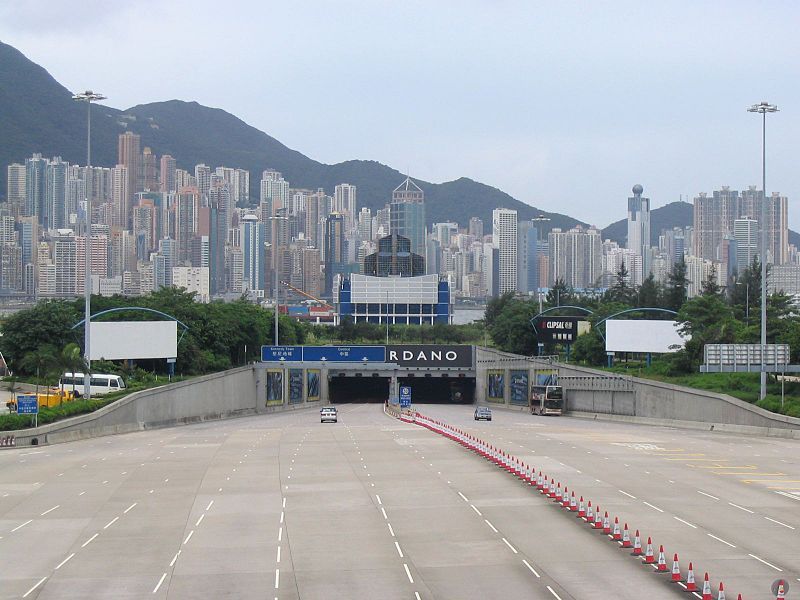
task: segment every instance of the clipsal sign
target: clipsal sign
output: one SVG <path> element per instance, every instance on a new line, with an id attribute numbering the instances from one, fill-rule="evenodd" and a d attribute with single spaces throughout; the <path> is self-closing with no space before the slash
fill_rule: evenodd
<path id="1" fill-rule="evenodd" d="M 453 367 L 472 368 L 473 347 L 469 345 L 391 345 L 386 347 L 386 363 L 395 363 L 401 366 L 418 367 Z"/>

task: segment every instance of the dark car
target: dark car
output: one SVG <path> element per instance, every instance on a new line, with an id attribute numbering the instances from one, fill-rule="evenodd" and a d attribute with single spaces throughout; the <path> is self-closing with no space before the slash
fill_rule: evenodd
<path id="1" fill-rule="evenodd" d="M 474 420 L 482 420 L 491 421 L 492 417 L 491 410 L 487 407 L 476 407 L 474 414 Z"/>

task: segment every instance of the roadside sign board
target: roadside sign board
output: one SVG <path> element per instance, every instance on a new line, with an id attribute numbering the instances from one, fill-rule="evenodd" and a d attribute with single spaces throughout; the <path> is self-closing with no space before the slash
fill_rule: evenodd
<path id="1" fill-rule="evenodd" d="M 38 399 L 35 394 L 27 395 L 17 395 L 17 414 L 30 414 L 34 415 L 39 413 Z"/>
<path id="2" fill-rule="evenodd" d="M 385 362 L 386 354 L 385 346 L 305 346 L 303 349 L 303 361 L 312 361 L 347 362 Z"/>
<path id="3" fill-rule="evenodd" d="M 400 397 L 400 406 L 404 408 L 411 406 L 412 396 L 412 388 L 409 386 L 400 386 L 399 399 Z"/>
<path id="4" fill-rule="evenodd" d="M 558 316 L 554 317 L 546 316 L 537 317 L 535 324 L 537 335 L 537 341 L 544 343 L 572 343 L 578 338 L 579 320 L 577 317 L 566 317 Z"/>
<path id="5" fill-rule="evenodd" d="M 303 361 L 302 352 L 303 348 L 300 346 L 262 346 L 261 351 L 261 361 L 266 362 L 293 361 Z"/>

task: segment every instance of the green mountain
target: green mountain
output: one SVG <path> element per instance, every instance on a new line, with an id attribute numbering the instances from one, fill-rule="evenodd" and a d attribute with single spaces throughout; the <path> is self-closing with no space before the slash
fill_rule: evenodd
<path id="1" fill-rule="evenodd" d="M 650 214 L 651 234 L 651 244 L 657 245 L 658 237 L 664 229 L 671 229 L 675 227 L 684 227 L 691 226 L 693 222 L 693 205 L 687 202 L 672 202 L 662 207 L 652 210 Z M 610 239 L 624 246 L 627 238 L 627 219 L 621 219 L 609 225 L 602 230 L 603 239 Z"/>
<path id="2" fill-rule="evenodd" d="M 391 199 L 391 191 L 406 178 L 400 171 L 374 161 L 355 160 L 329 165 L 311 159 L 221 109 L 206 107 L 195 102 L 171 101 L 139 105 L 123 111 L 101 105 L 92 106 L 92 161 L 94 165 L 113 166 L 117 160 L 117 136 L 128 129 L 142 136 L 142 147 L 149 146 L 157 155 L 170 154 L 177 159 L 179 167 L 192 171 L 195 164 L 204 163 L 213 167 L 222 165 L 247 169 L 251 175 L 251 198 L 258 198 L 260 173 L 268 168 L 280 170 L 293 187 L 314 189 L 321 187 L 331 194 L 336 184 L 345 182 L 357 185 L 359 206 L 366 206 L 374 210 L 381 208 Z M 32 62 L 13 47 L 0 43 L 0 129 L 3 133 L 0 155 L 0 193 L 4 196 L 6 188 L 6 165 L 22 161 L 36 151 L 48 156 L 59 156 L 72 163 L 85 164 L 86 106 L 71 100 L 72 93 L 54 79 L 46 70 Z M 457 221 L 464 227 L 472 215 L 483 219 L 486 231 L 491 230 L 491 211 L 498 207 L 517 209 L 521 219 L 529 219 L 541 214 L 548 216 L 552 227 L 569 228 L 581 222 L 567 215 L 546 212 L 517 200 L 499 189 L 465 178 L 439 184 L 415 180 L 426 193 L 427 222 Z"/>

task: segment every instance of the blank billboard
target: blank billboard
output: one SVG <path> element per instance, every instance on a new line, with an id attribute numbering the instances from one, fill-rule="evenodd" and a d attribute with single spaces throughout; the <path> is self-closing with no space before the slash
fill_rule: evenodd
<path id="1" fill-rule="evenodd" d="M 675 352 L 684 346 L 685 340 L 677 330 L 677 322 L 673 321 L 653 320 L 606 320 L 606 352 L 666 353 Z"/>
<path id="2" fill-rule="evenodd" d="M 90 328 L 90 360 L 144 359 L 149 358 L 177 358 L 177 323 L 173 321 L 135 321 L 133 322 L 92 322 Z"/>

